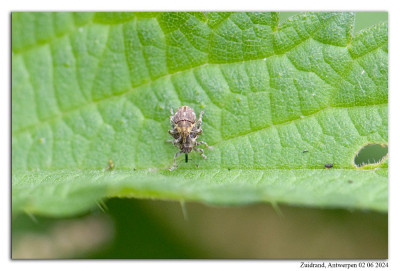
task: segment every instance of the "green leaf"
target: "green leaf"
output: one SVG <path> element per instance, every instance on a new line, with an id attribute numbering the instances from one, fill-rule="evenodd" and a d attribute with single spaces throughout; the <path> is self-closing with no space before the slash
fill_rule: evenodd
<path id="1" fill-rule="evenodd" d="M 354 163 L 354 158 L 363 146 L 373 143 L 388 145 L 388 25 L 384 22 L 353 35 L 354 13 L 301 13 L 280 24 L 278 13 L 180 13 L 12 13 L 12 185 L 13 213 L 26 212 L 62 216 L 84 212 L 107 197 L 131 197 L 197 201 L 214 204 L 244 204 L 256 202 L 282 203 L 322 207 L 356 208 L 387 211 L 387 159 L 375 164 L 358 168 Z M 204 160 L 196 153 L 191 153 L 187 164 L 182 156 L 177 170 L 169 173 L 177 149 L 168 143 L 169 109 L 189 105 L 198 113 L 204 109 L 202 140 L 213 146 L 214 150 L 205 150 L 208 160 Z M 325 164 L 333 164 L 333 168 L 325 169 Z M 115 167 L 110 168 L 110 159 Z"/>

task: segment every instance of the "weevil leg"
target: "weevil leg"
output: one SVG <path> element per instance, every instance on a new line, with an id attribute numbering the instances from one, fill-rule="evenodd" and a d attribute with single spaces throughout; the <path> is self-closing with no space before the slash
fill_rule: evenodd
<path id="1" fill-rule="evenodd" d="M 167 143 L 172 143 L 173 145 L 177 145 L 179 142 L 181 138 L 179 136 L 179 138 L 174 140 L 170 139 L 171 140 L 166 140 Z"/>
<path id="2" fill-rule="evenodd" d="M 195 132 L 197 136 L 198 135 L 202 134 L 202 130 L 200 126 L 200 128 L 194 128 L 196 129 L 192 131 Z"/>
<path id="3" fill-rule="evenodd" d="M 211 149 L 213 149 L 213 147 L 208 145 L 205 141 L 200 141 L 195 143 L 197 144 L 195 145 L 202 145 L 202 144 L 206 146 L 206 148 Z"/>
<path id="4" fill-rule="evenodd" d="M 201 153 L 202 158 L 207 159 L 207 157 L 208 156 L 204 155 L 204 150 L 200 148 L 193 148 L 193 150 L 194 150 Z"/>
<path id="5" fill-rule="evenodd" d="M 173 129 L 174 127 L 174 123 L 173 119 L 174 117 L 174 113 L 172 108 L 170 108 L 170 114 L 171 112 L 170 119 L 170 124 Z"/>
<path id="6" fill-rule="evenodd" d="M 176 135 L 178 132 L 174 129 L 170 129 L 172 130 L 168 130 L 168 133 L 172 136 Z"/>
<path id="7" fill-rule="evenodd" d="M 172 142 L 174 143 L 172 144 L 176 145 L 180 142 L 181 138 L 180 137 Z"/>
<path id="8" fill-rule="evenodd" d="M 204 112 L 205 111 L 201 111 L 199 117 L 199 119 L 197 121 L 197 128 L 201 130 L 202 119 Z"/>
<path id="9" fill-rule="evenodd" d="M 178 157 L 184 152 L 180 151 L 176 153 L 174 157 L 173 166 L 168 170 L 170 171 L 174 171 L 172 170 L 177 169 L 176 161 L 177 157 Z"/>

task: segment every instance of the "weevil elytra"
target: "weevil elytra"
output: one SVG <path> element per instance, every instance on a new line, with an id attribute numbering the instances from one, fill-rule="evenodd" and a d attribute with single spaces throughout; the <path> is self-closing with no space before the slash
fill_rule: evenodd
<path id="1" fill-rule="evenodd" d="M 175 139 L 171 140 L 166 140 L 181 150 L 175 154 L 174 159 L 173 166 L 169 169 L 171 171 L 177 168 L 176 161 L 177 157 L 183 153 L 185 154 L 185 162 L 188 162 L 188 154 L 193 150 L 199 152 L 201 156 L 205 159 L 207 159 L 206 155 L 204 155 L 204 150 L 196 147 L 203 144 L 208 148 L 213 149 L 206 142 L 202 141 L 197 142 L 197 138 L 202 132 L 201 124 L 204 111 L 201 111 L 200 115 L 198 120 L 196 120 L 196 115 L 194 111 L 191 107 L 187 106 L 179 107 L 176 113 L 174 113 L 172 107 L 171 109 L 170 124 L 172 129 L 168 131 L 170 135 Z"/>

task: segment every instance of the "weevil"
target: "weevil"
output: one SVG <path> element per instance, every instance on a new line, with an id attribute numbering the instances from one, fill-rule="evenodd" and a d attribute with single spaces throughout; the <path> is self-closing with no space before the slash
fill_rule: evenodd
<path id="1" fill-rule="evenodd" d="M 170 124 L 172 129 L 168 131 L 170 135 L 175 139 L 171 140 L 166 140 L 181 150 L 175 154 L 174 158 L 173 165 L 170 169 L 170 171 L 177 169 L 176 160 L 181 154 L 185 153 L 185 162 L 188 162 L 188 154 L 193 150 L 199 152 L 203 159 L 207 159 L 203 149 L 196 147 L 203 144 L 208 148 L 211 149 L 213 148 L 203 141 L 197 142 L 197 138 L 202 132 L 201 124 L 204 111 L 201 111 L 198 120 L 196 120 L 196 115 L 194 111 L 191 107 L 187 106 L 180 106 L 175 114 L 171 107 Z"/>

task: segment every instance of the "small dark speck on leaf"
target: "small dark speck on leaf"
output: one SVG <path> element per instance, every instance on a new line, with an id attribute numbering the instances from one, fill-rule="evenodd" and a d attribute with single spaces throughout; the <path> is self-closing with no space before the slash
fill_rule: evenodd
<path id="1" fill-rule="evenodd" d="M 348 183 L 353 183 L 353 181 L 352 180 L 348 180 Z"/>
<path id="2" fill-rule="evenodd" d="M 333 166 L 332 162 L 331 164 L 326 164 L 324 165 L 326 169 L 332 168 Z"/>
<path id="3" fill-rule="evenodd" d="M 229 171 L 232 169 L 228 168 L 228 172 Z"/>
<path id="4" fill-rule="evenodd" d="M 303 150 L 303 153 L 307 153 L 309 151 L 307 150 Z"/>

